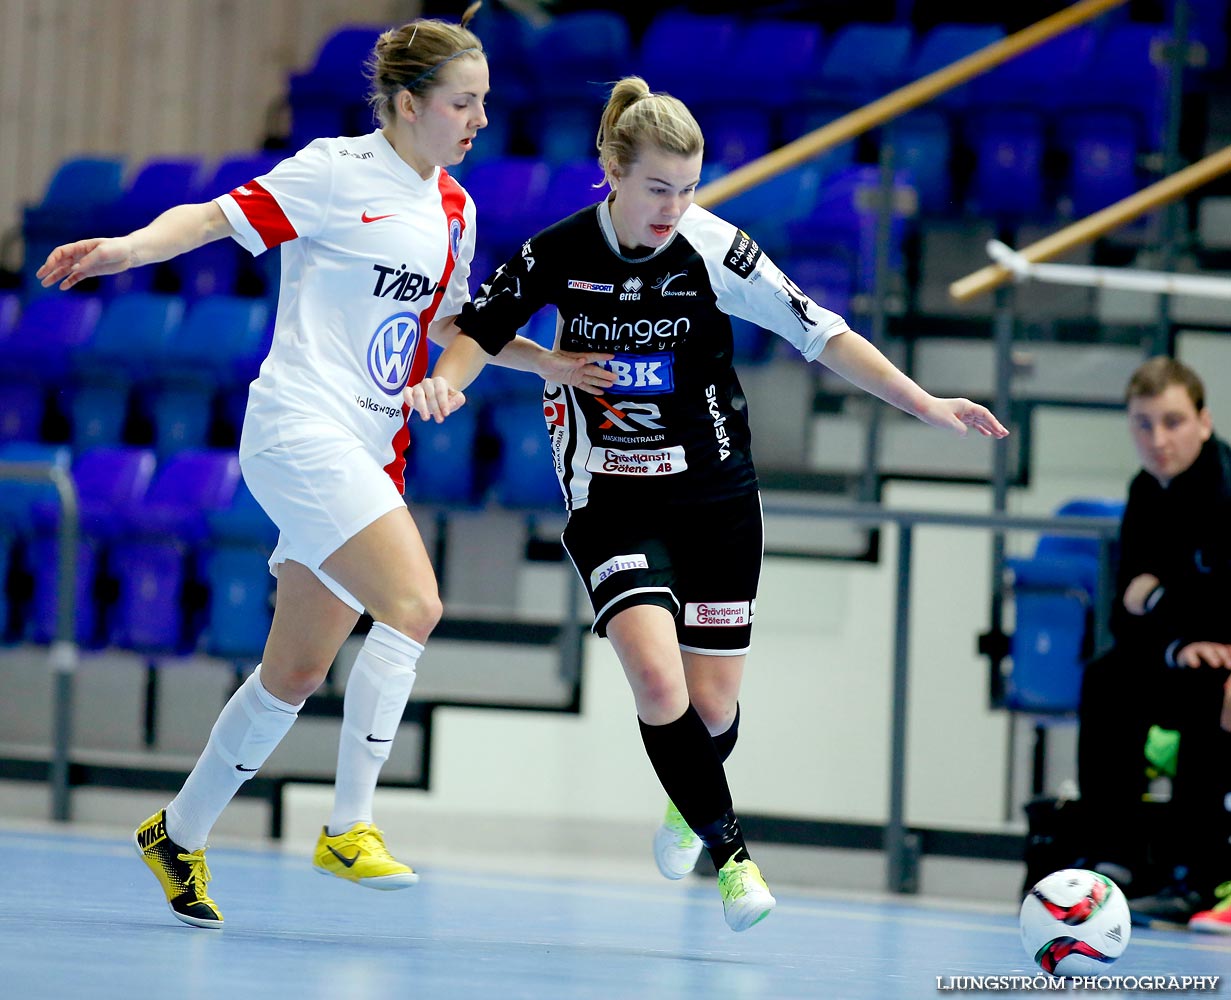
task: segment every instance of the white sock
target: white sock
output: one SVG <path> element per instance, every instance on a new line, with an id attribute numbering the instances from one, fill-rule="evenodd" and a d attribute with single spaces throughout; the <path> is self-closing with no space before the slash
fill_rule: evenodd
<path id="1" fill-rule="evenodd" d="M 387 759 L 415 679 L 417 661 L 424 648 L 420 643 L 380 622 L 374 622 L 354 663 L 346 686 L 333 809 L 328 824 L 329 836 L 338 836 L 359 822 L 371 822 L 374 793 L 381 767 Z"/>
<path id="2" fill-rule="evenodd" d="M 263 764 L 293 724 L 302 705 L 291 705 L 276 698 L 265 689 L 260 679 L 259 665 L 228 701 L 217 719 L 205 748 L 181 790 L 166 809 L 167 834 L 171 840 L 191 852 L 205 847 L 210 830 L 237 791 Z"/>

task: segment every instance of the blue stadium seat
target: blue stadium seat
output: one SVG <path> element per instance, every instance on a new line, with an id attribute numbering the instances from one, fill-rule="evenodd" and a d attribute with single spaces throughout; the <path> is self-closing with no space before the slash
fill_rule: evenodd
<path id="1" fill-rule="evenodd" d="M 104 643 L 97 587 L 107 546 L 122 529 L 124 514 L 144 497 L 154 473 L 155 461 L 153 453 L 145 449 L 117 448 L 97 448 L 83 452 L 73 461 L 72 474 L 78 494 L 80 510 L 80 534 L 77 560 L 76 631 L 77 642 L 92 648 Z M 56 633 L 58 590 L 58 529 L 60 514 L 58 502 L 45 498 L 32 506 L 33 531 L 29 564 L 34 584 L 25 637 L 40 644 L 52 641 Z"/>
<path id="2" fill-rule="evenodd" d="M 912 40 L 911 27 L 901 24 L 857 23 L 843 26 L 834 33 L 827 50 L 815 71 L 804 83 L 804 95 L 811 104 L 819 103 L 852 109 L 889 92 L 904 82 Z"/>
<path id="3" fill-rule="evenodd" d="M 93 335 L 102 312 L 102 303 L 97 297 L 59 293 L 37 299 L 27 304 L 10 336 L 0 342 L 0 377 L 6 381 L 17 378 L 43 380 L 50 384 L 61 385 L 72 373 L 73 356 Z"/>
<path id="4" fill-rule="evenodd" d="M 195 645 L 202 622 L 188 605 L 186 588 L 197 579 L 191 556 L 208 534 L 208 513 L 230 506 L 240 479 L 238 457 L 233 452 L 183 451 L 168 458 L 158 469 L 146 495 L 124 517 L 124 535 L 113 543 L 108 568 L 118 585 L 118 596 L 107 626 L 107 639 L 113 646 L 146 652 L 186 652 Z"/>
<path id="5" fill-rule="evenodd" d="M 921 214 L 932 216 L 954 214 L 958 208 L 953 198 L 951 164 L 952 142 L 950 125 L 940 113 L 923 111 L 906 115 L 894 121 L 889 127 L 889 136 L 894 145 L 894 166 L 907 170 L 918 193 Z"/>
<path id="6" fill-rule="evenodd" d="M 816 204 L 824 174 L 822 169 L 811 162 L 787 170 L 733 197 L 716 207 L 717 213 L 723 218 L 751 234 L 765 250 L 773 255 L 787 251 L 789 247 L 786 228 L 792 220 L 807 216 Z"/>
<path id="7" fill-rule="evenodd" d="M 702 14 L 671 7 L 656 14 L 641 38 L 639 54 L 640 73 L 653 91 L 669 93 L 694 108 L 730 90 L 731 73 L 744 64 L 740 22 L 734 15 Z"/>
<path id="8" fill-rule="evenodd" d="M 1028 111 L 1000 111 L 972 116 L 966 124 L 967 140 L 974 154 L 974 168 L 971 180 L 970 198 L 974 211 L 1006 223 L 1018 223 L 1024 220 L 1040 218 L 1046 214 L 1043 163 L 1045 143 L 1043 120 L 1039 114 Z"/>
<path id="9" fill-rule="evenodd" d="M 592 153 L 597 158 L 595 143 L 597 127 L 604 101 L 598 89 L 586 99 L 581 99 L 540 104 L 526 109 L 522 119 L 525 130 L 539 158 L 552 164 L 578 160 Z"/>
<path id="10" fill-rule="evenodd" d="M 406 491 L 410 502 L 470 506 L 478 499 L 477 447 L 480 401 L 467 390 L 467 404 L 440 423 L 422 420 L 412 415 L 410 422 L 410 445 L 406 475 Z"/>
<path id="11" fill-rule="evenodd" d="M 9 337 L 0 340 L 0 440 L 36 440 L 41 437 L 48 414 L 48 403 L 59 414 L 71 384 L 74 355 L 93 335 L 103 308 L 97 297 L 58 294 L 30 300 Z"/>
<path id="12" fill-rule="evenodd" d="M 908 65 L 906 75 L 911 81 L 921 79 L 1005 38 L 1004 29 L 998 25 L 950 23 L 936 25 L 920 40 Z M 938 97 L 937 101 L 940 105 L 953 108 L 966 106 L 970 96 L 970 86 L 967 84 Z"/>
<path id="13" fill-rule="evenodd" d="M 1138 135 L 1136 124 L 1128 114 L 1089 112 L 1064 116 L 1059 120 L 1056 130 L 1058 147 L 1068 155 L 1068 167 L 1063 190 L 1071 202 L 1070 215 L 1083 217 L 1136 192 L 1141 185 L 1137 169 Z"/>
<path id="14" fill-rule="evenodd" d="M 515 400 L 489 405 L 484 418 L 500 448 L 491 485 L 493 499 L 503 507 L 518 509 L 559 508 L 562 504 L 562 494 L 553 466 L 549 439 L 545 422 L 542 400 Z"/>
<path id="15" fill-rule="evenodd" d="M 200 159 L 187 157 L 153 158 L 143 164 L 128 182 L 120 197 L 99 210 L 99 234 L 122 235 L 144 226 L 169 208 L 192 200 L 202 167 Z M 141 267 L 102 279 L 104 294 L 122 294 L 129 291 L 148 290 L 157 272 L 157 267 Z"/>
<path id="16" fill-rule="evenodd" d="M 624 18 L 613 10 L 560 11 L 547 25 L 529 35 L 530 64 L 533 68 L 535 90 L 539 100 L 557 102 L 561 95 L 588 91 L 627 75 L 635 70 L 630 32 Z"/>
<path id="17" fill-rule="evenodd" d="M 1011 710 L 1043 714 L 1074 713 L 1079 703 L 1082 665 L 1090 654 L 1090 629 L 1099 571 L 1097 539 L 1075 536 L 1045 535 L 1039 539 L 1034 557 L 1010 559 L 1016 622 L 1011 644 L 1012 669 L 1005 684 L 1005 707 Z M 1123 514 L 1123 501 L 1098 498 L 1072 500 L 1055 511 L 1058 516 L 1118 517 Z"/>
<path id="18" fill-rule="evenodd" d="M 1082 25 L 1065 32 L 1021 54 L 971 81 L 967 86 L 970 109 L 1028 108 L 1033 111 L 1047 113 L 1067 107 L 1074 101 L 1076 80 L 1082 76 L 1093 55 L 1097 36 L 1095 28 L 1089 25 Z"/>
<path id="19" fill-rule="evenodd" d="M 854 252 L 856 288 L 861 291 L 871 291 L 875 282 L 877 214 L 876 206 L 880 185 L 879 169 L 871 166 L 856 166 L 826 180 L 809 212 L 793 220 L 787 225 L 793 255 L 823 258 Z M 890 223 L 889 268 L 895 272 L 900 271 L 904 263 L 904 244 L 914 197 L 907 173 L 900 170 L 895 173 L 894 190 L 894 208 Z"/>
<path id="20" fill-rule="evenodd" d="M 372 123 L 366 100 L 368 85 L 364 71 L 382 28 L 375 25 L 350 25 L 336 29 L 321 45 L 313 66 L 305 72 L 292 74 L 289 80 L 288 98 L 291 114 L 290 144 L 295 151 L 318 137 L 363 134 L 371 131 Z"/>
<path id="21" fill-rule="evenodd" d="M 1167 67 L 1162 52 L 1170 37 L 1170 30 L 1163 26 L 1135 23 L 1125 23 L 1111 26 L 1098 38 L 1091 56 L 1074 80 L 1066 110 L 1113 110 L 1131 113 L 1138 122 L 1140 147 L 1153 150 L 1162 148 L 1167 111 Z"/>
<path id="22" fill-rule="evenodd" d="M 184 301 L 176 296 L 147 293 L 130 293 L 111 300 L 104 310 L 91 339 L 77 350 L 73 357 L 75 388 L 71 405 L 74 448 L 81 450 L 101 445 L 117 445 L 122 440 L 130 393 L 133 384 L 148 375 L 152 360 L 162 356 L 181 324 L 184 312 Z"/>
<path id="23" fill-rule="evenodd" d="M 595 205 L 605 197 L 608 190 L 606 186 L 595 187 L 595 183 L 603 181 L 603 174 L 594 158 L 560 163 L 552 167 L 543 200 L 546 211 L 539 224 L 541 228 L 585 207 Z"/>
<path id="24" fill-rule="evenodd" d="M 234 240 L 227 238 L 211 242 L 167 263 L 177 276 L 180 294 L 191 301 L 213 294 L 266 294 L 277 287 L 276 272 L 280 264 L 280 253 L 270 251 L 255 259 Z M 192 196 L 194 202 L 208 201 L 270 171 L 283 157 L 269 153 L 238 153 L 220 160 L 212 171 L 204 171 Z"/>
<path id="25" fill-rule="evenodd" d="M 4 380 L 0 377 L 0 442 L 33 442 L 41 439 L 45 412 L 45 395 L 42 385 L 34 382 Z"/>
<path id="26" fill-rule="evenodd" d="M 697 119 L 705 138 L 705 151 L 707 159 L 734 168 L 764 155 L 772 148 L 773 122 L 767 110 L 757 107 L 724 106 L 720 107 L 712 105 L 697 112 Z"/>
<path id="27" fill-rule="evenodd" d="M 845 317 L 850 316 L 852 300 L 857 290 L 857 262 L 853 251 L 836 244 L 826 250 L 803 251 L 777 262 L 785 274 L 818 305 Z M 771 355 L 781 349 L 778 340 L 771 336 L 765 348 Z"/>
<path id="28" fill-rule="evenodd" d="M 198 301 L 190 308 L 176 336 L 169 341 L 157 359 L 149 381 L 139 389 L 155 428 L 155 446 L 161 456 L 204 445 L 207 440 L 216 401 L 221 406 L 224 393 L 244 389 L 269 347 L 271 330 L 269 304 L 263 300 L 211 295 Z"/>
<path id="29" fill-rule="evenodd" d="M 824 37 L 820 25 L 803 21 L 766 19 L 758 17 L 740 28 L 739 45 L 742 61 L 752 68 L 757 79 L 756 98 L 758 105 L 779 110 L 795 103 L 805 82 L 816 74 L 823 53 Z"/>
<path id="30" fill-rule="evenodd" d="M 475 203 L 481 222 L 483 238 L 489 245 L 489 252 L 501 262 L 523 241 L 532 234 L 535 221 L 543 217 L 545 209 L 543 201 L 550 174 L 549 164 L 534 158 L 522 157 L 507 157 L 479 163 L 467 173 L 466 187 Z"/>
<path id="31" fill-rule="evenodd" d="M 34 276 L 50 252 L 58 245 L 98 234 L 93 228 L 100 209 L 121 197 L 123 161 L 117 158 L 101 157 L 74 157 L 64 161 L 56 168 L 40 203 L 23 208 L 22 235 L 25 248 L 23 271 L 23 287 L 27 300 L 49 293 Z"/>
<path id="32" fill-rule="evenodd" d="M 0 525 L 17 534 L 28 535 L 34 527 L 34 508 L 40 504 L 58 505 L 58 493 L 52 482 L 38 483 L 13 480 L 0 480 Z M 0 462 L 53 464 L 63 469 L 70 469 L 71 452 L 66 446 L 27 441 L 7 441 L 0 444 Z"/>
<path id="33" fill-rule="evenodd" d="M 8 337 L 16 328 L 21 312 L 21 298 L 16 292 L 0 292 L 0 341 Z"/>
<path id="34" fill-rule="evenodd" d="M 227 546 L 209 549 L 203 556 L 203 578 L 209 594 L 208 610 L 202 636 L 203 650 L 206 654 L 237 662 L 260 659 L 272 623 L 275 582 L 268 568 L 268 553 L 250 546 Z"/>
<path id="35" fill-rule="evenodd" d="M 10 575 L 32 576 L 29 567 L 29 548 L 34 535 L 34 507 L 41 503 L 58 504 L 58 492 L 51 482 L 39 483 L 0 478 L 0 642 L 9 642 L 21 637 L 24 615 L 19 602 L 10 602 Z M 33 462 L 54 465 L 66 470 L 70 467 L 70 453 L 67 447 L 20 441 L 0 442 L 0 463 L 12 462 L 19 463 Z"/>
<path id="36" fill-rule="evenodd" d="M 203 575 L 209 594 L 208 612 L 202 637 L 203 652 L 234 661 L 250 660 L 260 656 L 272 621 L 272 599 L 275 583 L 266 563 L 277 542 L 278 531 L 241 479 L 229 506 L 207 512 L 208 536 L 203 546 L 202 563 Z"/>
<path id="37" fill-rule="evenodd" d="M 755 324 L 735 316 L 730 316 L 733 334 L 733 359 L 736 365 L 759 363 L 768 357 L 772 335 Z"/>
<path id="38" fill-rule="evenodd" d="M 499 4 L 486 5 L 472 27 L 484 45 L 493 89 L 488 100 L 488 107 L 499 117 L 515 117 L 533 100 L 535 91 L 534 38 L 535 30 L 528 20 Z"/>

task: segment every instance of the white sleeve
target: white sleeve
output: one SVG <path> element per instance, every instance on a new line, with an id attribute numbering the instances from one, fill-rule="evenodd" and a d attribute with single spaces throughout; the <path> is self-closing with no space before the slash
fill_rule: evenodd
<path id="1" fill-rule="evenodd" d="M 687 237 L 703 257 L 719 309 L 772 331 L 787 340 L 809 361 L 817 359 L 830 337 L 850 330 L 844 318 L 817 305 L 764 253 L 751 236 L 695 205 L 688 209 Z"/>
<path id="2" fill-rule="evenodd" d="M 470 300 L 469 279 L 476 244 L 475 231 L 476 212 L 474 202 L 467 193 L 463 214 L 463 225 L 455 261 L 446 289 L 435 315 L 436 317 L 443 318 L 459 314 L 463 305 Z"/>
<path id="3" fill-rule="evenodd" d="M 317 139 L 293 156 L 280 162 L 268 173 L 252 180 L 215 199 L 235 230 L 235 239 L 254 256 L 297 237 L 317 235 L 326 216 L 332 193 L 332 162 L 325 140 Z"/>

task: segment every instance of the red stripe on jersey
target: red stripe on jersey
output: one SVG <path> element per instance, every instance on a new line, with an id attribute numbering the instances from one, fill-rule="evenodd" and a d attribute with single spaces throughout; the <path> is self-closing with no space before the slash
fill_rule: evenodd
<path id="1" fill-rule="evenodd" d="M 249 222 L 261 237 L 267 250 L 298 237 L 297 233 L 274 197 L 256 181 L 250 181 L 233 189 L 230 194 Z"/>
<path id="2" fill-rule="evenodd" d="M 455 266 L 456 254 L 452 235 L 455 220 L 458 226 L 457 247 L 460 247 L 461 237 L 465 229 L 464 211 L 466 196 L 459 184 L 442 168 L 439 177 L 438 187 L 446 220 L 448 247 L 444 269 L 432 300 L 419 316 L 421 337 L 406 385 L 415 385 L 427 375 L 427 333 L 441 302 Z M 405 420 L 392 441 L 395 458 L 384 469 L 401 493 L 405 488 L 405 451 L 409 442 L 409 430 Z M 408 419 L 410 411 L 409 406 L 403 402 L 403 416 Z"/>

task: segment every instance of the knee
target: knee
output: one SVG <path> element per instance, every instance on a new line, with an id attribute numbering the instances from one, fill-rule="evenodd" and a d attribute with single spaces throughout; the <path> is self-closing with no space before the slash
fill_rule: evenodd
<path id="1" fill-rule="evenodd" d="M 665 714 L 674 717 L 680 713 L 673 711 L 682 703 L 687 704 L 687 695 L 682 682 L 682 678 L 677 678 L 674 672 L 661 669 L 653 665 L 644 665 L 628 671 L 629 678 L 633 689 L 639 713 L 648 723 L 648 715 L 659 717 Z"/>
<path id="2" fill-rule="evenodd" d="M 272 696 L 292 705 L 297 705 L 305 701 L 321 686 L 327 675 L 332 663 L 310 658 L 306 661 L 301 660 L 294 663 L 281 662 L 276 656 L 271 656 L 268 652 L 261 666 L 261 684 Z"/>
<path id="3" fill-rule="evenodd" d="M 737 699 L 734 695 L 728 696 L 726 692 L 711 688 L 698 691 L 690 690 L 690 700 L 712 736 L 726 732 L 731 726 L 735 717 Z"/>
<path id="4" fill-rule="evenodd" d="M 400 595 L 390 599 L 384 607 L 369 609 L 374 619 L 421 643 L 425 642 L 443 615 L 443 606 L 437 592 Z"/>

